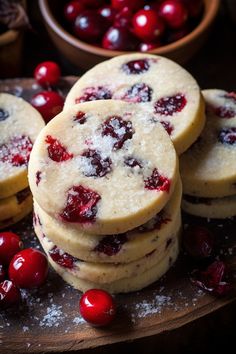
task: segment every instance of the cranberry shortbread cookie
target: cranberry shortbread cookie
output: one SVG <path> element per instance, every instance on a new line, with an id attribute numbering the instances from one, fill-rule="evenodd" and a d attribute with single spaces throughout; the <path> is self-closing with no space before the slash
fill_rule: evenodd
<path id="1" fill-rule="evenodd" d="M 178 256 L 179 250 L 179 243 L 178 230 L 176 230 L 177 235 L 173 238 L 173 242 L 169 246 L 162 259 L 150 268 L 145 270 L 139 267 L 136 268 L 136 272 L 130 277 L 126 277 L 118 280 L 99 283 L 78 277 L 72 270 L 63 266 L 58 262 L 54 261 L 52 257 L 49 255 L 46 240 L 45 238 L 41 239 L 41 243 L 48 257 L 49 262 L 56 272 L 67 282 L 77 289 L 83 292 L 89 289 L 96 288 L 103 289 L 112 293 L 125 293 L 133 291 L 140 290 L 145 287 L 156 281 L 167 272 L 169 268 L 173 265 Z M 149 263 L 148 256 L 146 262 Z"/>
<path id="2" fill-rule="evenodd" d="M 84 231 L 97 234 L 109 234 L 125 232 L 145 223 L 160 211 L 171 197 L 178 175 L 178 159 L 172 143 L 163 127 L 153 121 L 153 115 L 136 105 L 132 105 L 125 102 L 111 100 L 91 102 L 75 105 L 70 109 L 59 114 L 41 131 L 34 145 L 29 162 L 29 181 L 34 198 L 42 209 L 53 217 Z"/>
<path id="3" fill-rule="evenodd" d="M 138 53 L 140 54 L 129 54 L 116 57 L 98 64 L 79 79 L 72 88 L 67 96 L 64 108 L 66 109 L 77 103 L 103 99 L 118 99 L 137 104 L 140 108 L 142 106 L 153 114 L 153 120 L 160 122 L 165 128 L 172 140 L 178 154 L 183 153 L 197 138 L 201 132 L 205 123 L 204 102 L 198 85 L 194 78 L 184 69 L 173 61 L 160 56 Z"/>
<path id="4" fill-rule="evenodd" d="M 4 199 L 0 199 L 0 222 L 7 219 L 19 214 L 24 211 L 26 204 L 27 206 L 30 200 L 32 206 L 32 196 L 29 188 L 27 188 L 17 193 L 13 196 Z"/>
<path id="5" fill-rule="evenodd" d="M 86 261 L 104 263 L 129 263 L 141 258 L 159 248 L 160 245 L 169 242 L 169 235 L 175 233 L 177 219 L 179 219 L 182 190 L 181 181 L 179 180 L 169 201 L 165 207 L 147 223 L 125 233 L 109 235 L 94 235 L 86 233 L 65 224 L 51 217 L 40 208 L 36 201 L 34 203 L 34 225 L 35 229 L 41 229 L 41 233 L 45 235 L 59 247 L 76 258 Z"/>
<path id="6" fill-rule="evenodd" d="M 22 209 L 19 213 L 0 221 L 0 229 L 3 229 L 12 225 L 13 225 L 21 220 L 27 216 L 32 211 L 33 205 L 32 197 L 31 195 L 27 197 L 24 202 L 24 209 Z"/>
<path id="7" fill-rule="evenodd" d="M 10 197 L 28 186 L 27 173 L 27 167 L 30 154 L 34 142 L 38 134 L 45 124 L 40 114 L 31 105 L 21 98 L 19 98 L 9 94 L 1 93 L 0 96 L 0 199 Z"/>
<path id="8" fill-rule="evenodd" d="M 206 102 L 207 120 L 205 128 L 197 141 L 188 151 L 181 156 L 180 161 L 180 169 L 183 185 L 184 194 L 200 197 L 219 198 L 236 194 L 236 93 L 229 93 L 222 90 L 211 89 L 203 91 L 203 95 Z"/>

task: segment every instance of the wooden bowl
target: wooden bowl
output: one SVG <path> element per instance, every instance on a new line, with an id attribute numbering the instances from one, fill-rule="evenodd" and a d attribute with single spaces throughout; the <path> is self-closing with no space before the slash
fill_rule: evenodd
<path id="1" fill-rule="evenodd" d="M 107 50 L 84 42 L 78 39 L 62 27 L 62 15 L 60 12 L 62 8 L 60 5 L 61 1 L 57 0 L 39 0 L 39 6 L 48 32 L 53 42 L 61 54 L 72 63 L 80 69 L 86 70 L 98 63 L 118 55 L 124 54 L 129 52 Z M 205 6 L 204 13 L 201 21 L 193 31 L 181 39 L 170 44 L 154 49 L 149 53 L 165 56 L 181 64 L 182 64 L 189 60 L 199 49 L 207 38 L 211 26 L 217 14 L 219 8 L 220 0 L 204 0 Z"/>

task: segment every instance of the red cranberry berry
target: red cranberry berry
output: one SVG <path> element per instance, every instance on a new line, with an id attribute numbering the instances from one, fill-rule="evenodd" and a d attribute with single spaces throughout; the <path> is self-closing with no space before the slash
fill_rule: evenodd
<path id="1" fill-rule="evenodd" d="M 229 128 L 224 128 L 219 132 L 218 137 L 218 141 L 222 143 L 222 144 L 235 145 L 236 143 L 236 127 L 227 127 Z"/>
<path id="2" fill-rule="evenodd" d="M 121 118 L 122 117 L 116 116 L 112 116 L 105 121 L 102 126 L 102 136 L 109 136 L 113 138 L 114 138 L 114 140 L 113 149 L 116 150 L 121 149 L 126 141 L 133 138 L 132 137 L 134 132 L 131 121 L 126 121 Z"/>
<path id="3" fill-rule="evenodd" d="M 138 50 L 141 52 L 147 52 L 159 47 L 161 46 L 159 45 L 161 45 L 159 41 L 155 42 L 156 43 L 152 42 L 143 42 L 139 44 Z"/>
<path id="4" fill-rule="evenodd" d="M 83 124 L 85 123 L 87 119 L 86 118 L 86 113 L 82 112 L 83 111 L 78 111 L 74 117 L 74 119 L 73 120 L 78 123 L 82 125 Z"/>
<path id="5" fill-rule="evenodd" d="M 53 261 L 65 268 L 72 269 L 74 268 L 74 263 L 79 260 L 76 259 L 76 258 L 65 252 L 64 252 L 56 246 L 54 246 L 49 252 L 49 254 Z"/>
<path id="6" fill-rule="evenodd" d="M 206 258 L 212 255 L 214 244 L 215 239 L 214 236 L 210 230 L 202 226 L 194 225 L 189 225 L 184 231 L 183 239 L 184 247 L 187 252 L 191 257 L 199 259 L 204 258 Z"/>
<path id="7" fill-rule="evenodd" d="M 102 197 L 96 192 L 92 190 L 79 185 L 80 186 L 74 186 L 68 190 L 67 194 L 67 198 L 66 205 L 64 209 L 60 215 L 63 221 L 75 223 L 83 223 L 94 222 L 96 218 L 97 210 L 97 204 Z"/>
<path id="8" fill-rule="evenodd" d="M 47 147 L 49 158 L 56 162 L 63 162 L 69 160 L 73 158 L 73 154 L 69 153 L 66 148 L 61 144 L 59 140 L 55 138 L 50 135 L 47 135 L 45 141 L 48 145 Z"/>
<path id="9" fill-rule="evenodd" d="M 18 287 L 23 288 L 32 288 L 41 286 L 45 281 L 47 276 L 48 270 L 48 262 L 46 257 L 43 253 L 36 249 L 30 248 L 21 251 L 16 254 L 11 261 L 9 268 L 9 277 Z"/>
<path id="10" fill-rule="evenodd" d="M 1 108 L 0 109 L 0 121 L 2 121 L 6 120 L 9 116 L 9 112 Z"/>
<path id="11" fill-rule="evenodd" d="M 29 137 L 22 135 L 24 136 L 15 136 L 11 138 L 9 142 L 4 144 L 0 145 L 0 161 L 4 163 L 8 163 L 11 164 L 16 167 L 23 166 L 23 165 L 27 166 L 32 148 L 33 144 Z"/>
<path id="12" fill-rule="evenodd" d="M 80 300 L 79 304 L 81 316 L 89 323 L 94 326 L 105 326 L 109 324 L 114 319 L 116 312 L 116 306 L 113 297 L 107 292 L 103 290 L 97 289 L 90 289 L 83 294 Z"/>
<path id="13" fill-rule="evenodd" d="M 43 91 L 34 95 L 31 100 L 31 103 L 33 106 L 35 108 L 40 112 L 46 122 L 50 121 L 53 117 L 62 111 L 64 103 L 64 99 L 56 92 L 52 91 Z"/>
<path id="14" fill-rule="evenodd" d="M 105 1 L 103 0 L 81 0 L 81 1 L 85 7 L 92 8 L 97 8 L 103 5 Z"/>
<path id="15" fill-rule="evenodd" d="M 142 168 L 143 168 L 143 165 L 141 161 L 131 156 L 126 158 L 125 157 L 124 164 L 127 166 L 133 168 L 137 167 Z"/>
<path id="16" fill-rule="evenodd" d="M 108 256 L 113 256 L 117 254 L 121 249 L 123 244 L 127 242 L 128 240 L 127 236 L 124 232 L 124 234 L 110 235 L 103 237 L 102 239 L 94 249 L 95 252 L 103 253 L 107 255 Z"/>
<path id="17" fill-rule="evenodd" d="M 152 94 L 153 90 L 149 86 L 144 83 L 137 83 L 130 88 L 121 99 L 126 101 L 129 102 L 137 103 L 144 102 L 150 102 L 152 99 Z"/>
<path id="18" fill-rule="evenodd" d="M 162 18 L 169 27 L 175 29 L 180 28 L 186 23 L 188 16 L 187 10 L 186 9 L 183 3 L 178 0 L 164 0 L 166 1 L 162 2 L 159 8 L 159 13 Z"/>
<path id="19" fill-rule="evenodd" d="M 9 265 L 10 262 L 13 256 L 22 249 L 23 244 L 19 236 L 16 234 L 12 232 L 1 232 L 0 235 L 0 262 L 4 265 Z"/>
<path id="20" fill-rule="evenodd" d="M 64 15 L 66 19 L 70 22 L 74 22 L 77 16 L 84 10 L 84 6 L 82 2 L 77 0 L 73 0 L 71 1 L 65 5 L 64 10 Z"/>
<path id="21" fill-rule="evenodd" d="M 4 268 L 2 264 L 0 262 L 0 282 L 3 282 L 6 277 L 6 273 Z"/>
<path id="22" fill-rule="evenodd" d="M 128 7 L 130 10 L 135 11 L 142 7 L 144 5 L 144 1 L 142 0 L 111 0 L 112 6 L 114 8 L 118 10 L 122 10 L 124 7 Z"/>
<path id="23" fill-rule="evenodd" d="M 74 31 L 76 35 L 79 38 L 88 42 L 95 42 L 101 38 L 104 33 L 107 29 L 109 24 L 101 15 L 94 10 L 87 10 L 83 12 L 76 18 L 76 19 L 74 23 Z"/>
<path id="24" fill-rule="evenodd" d="M 100 100 L 112 99 L 112 94 L 110 90 L 108 88 L 101 86 L 97 86 L 99 87 L 87 87 L 84 91 L 82 96 L 75 99 L 75 103 L 81 103 L 89 101 Z"/>
<path id="25" fill-rule="evenodd" d="M 169 192 L 170 188 L 170 180 L 166 177 L 161 175 L 156 168 L 152 171 L 151 177 L 150 175 L 145 181 L 144 179 L 145 187 L 146 189 L 153 190 Z"/>
<path id="26" fill-rule="evenodd" d="M 140 74 L 144 73 L 148 71 L 150 67 L 150 61 L 147 59 L 139 59 L 137 60 L 130 61 L 128 62 L 123 64 L 122 66 L 122 70 L 127 74 Z"/>
<path id="27" fill-rule="evenodd" d="M 4 281 L 0 283 L 0 308 L 7 308 L 15 305 L 19 303 L 21 299 L 21 295 L 20 291 L 15 285 L 12 281 L 6 280 L 4 280 Z"/>
<path id="28" fill-rule="evenodd" d="M 114 21 L 115 17 L 117 13 L 117 12 L 112 6 L 108 5 L 105 5 L 99 9 L 98 12 L 102 17 L 104 17 L 111 25 Z"/>
<path id="29" fill-rule="evenodd" d="M 114 22 L 114 27 L 125 27 L 126 29 L 130 29 L 133 15 L 132 11 L 127 7 L 124 7 L 121 11 L 116 14 Z"/>
<path id="30" fill-rule="evenodd" d="M 224 262 L 216 260 L 208 266 L 205 270 L 201 271 L 199 271 L 195 270 L 192 274 L 191 280 L 194 285 L 196 285 L 202 289 L 213 294 L 214 295 L 222 296 L 227 294 L 231 289 L 231 285 L 227 282 L 224 280 L 226 273 L 226 267 L 224 263 Z"/>
<path id="31" fill-rule="evenodd" d="M 84 175 L 88 177 L 103 177 L 107 175 L 112 169 L 111 164 L 112 166 L 112 162 L 110 158 L 108 157 L 103 158 L 99 152 L 95 150 L 91 149 L 88 149 L 81 154 L 81 155 L 84 160 L 86 160 L 86 163 L 82 165 L 81 169 Z"/>
<path id="32" fill-rule="evenodd" d="M 41 173 L 41 171 L 37 171 L 36 174 L 36 181 L 35 182 L 37 186 L 38 186 L 41 180 L 42 171 Z"/>
<path id="33" fill-rule="evenodd" d="M 147 10 L 141 9 L 143 10 L 140 10 L 134 15 L 132 23 L 133 23 L 133 30 L 136 36 L 145 41 L 154 41 L 160 37 L 163 34 L 164 30 L 164 25 L 163 21 L 154 10 Z"/>
<path id="34" fill-rule="evenodd" d="M 219 107 L 215 107 L 213 110 L 216 115 L 221 118 L 225 118 L 228 119 L 232 118 L 236 116 L 236 109 L 234 107 L 220 106 Z"/>
<path id="35" fill-rule="evenodd" d="M 34 77 L 37 82 L 42 86 L 46 86 L 55 85 L 57 84 L 59 80 L 61 75 L 61 71 L 59 66 L 57 63 L 50 61 L 46 61 L 37 65 L 37 66 L 34 71 Z"/>
<path id="36" fill-rule="evenodd" d="M 185 97 L 183 94 L 179 93 L 173 96 L 164 97 L 160 99 L 156 102 L 154 106 L 155 110 L 155 113 L 162 115 L 168 115 L 172 116 L 175 113 L 182 111 L 185 106 L 187 102 Z"/>
<path id="37" fill-rule="evenodd" d="M 102 41 L 102 47 L 106 49 L 115 50 L 122 50 L 127 51 L 125 50 L 130 50 L 130 51 L 135 49 L 137 45 L 137 40 L 129 30 L 123 27 L 110 27 L 106 33 L 105 34 Z"/>
<path id="38" fill-rule="evenodd" d="M 170 122 L 166 121 L 160 121 L 160 122 L 168 134 L 171 135 L 174 129 L 174 127 Z"/>

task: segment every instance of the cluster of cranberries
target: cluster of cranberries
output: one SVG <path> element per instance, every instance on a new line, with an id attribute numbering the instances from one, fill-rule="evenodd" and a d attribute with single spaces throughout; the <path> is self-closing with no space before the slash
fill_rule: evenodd
<path id="1" fill-rule="evenodd" d="M 183 37 L 193 29 L 199 21 L 203 8 L 203 0 L 121 0 L 72 0 L 65 5 L 64 10 L 64 16 L 74 34 L 83 41 L 97 45 L 109 50 L 131 50 L 148 51 L 160 46 L 173 42 Z"/>
<path id="2" fill-rule="evenodd" d="M 41 63 L 35 68 L 34 73 L 34 77 L 37 82 L 44 90 L 37 93 L 33 96 L 31 100 L 31 104 L 40 112 L 44 119 L 46 123 L 59 113 L 63 110 L 64 101 L 63 97 L 59 93 L 52 89 L 56 85 L 57 85 L 59 81 L 61 76 L 61 72 L 60 68 L 57 63 L 50 61 L 46 61 Z"/>
<path id="3" fill-rule="evenodd" d="M 10 307 L 19 303 L 21 298 L 20 288 L 28 289 L 40 287 L 46 279 L 48 271 L 48 262 L 46 257 L 43 253 L 36 249 L 30 248 L 22 249 L 23 244 L 20 238 L 17 234 L 10 232 L 2 232 L 0 235 L 0 308 L 5 308 Z"/>
<path id="4" fill-rule="evenodd" d="M 191 275 L 191 282 L 203 290 L 217 296 L 226 295 L 232 288 L 230 284 L 227 279 L 229 273 L 226 266 L 224 262 L 213 257 L 215 246 L 215 238 L 213 233 L 207 228 L 202 226 L 190 225 L 185 229 L 183 241 L 185 249 L 189 256 L 194 259 L 201 262 L 200 268 L 193 271 Z"/>

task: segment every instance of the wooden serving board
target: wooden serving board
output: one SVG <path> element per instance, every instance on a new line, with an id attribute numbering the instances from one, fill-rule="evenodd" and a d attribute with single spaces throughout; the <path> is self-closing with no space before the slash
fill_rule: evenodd
<path id="1" fill-rule="evenodd" d="M 141 291 L 123 295 L 117 295 L 118 313 L 116 319 L 108 328 L 102 329 L 93 328 L 83 321 L 79 313 L 78 306 L 81 293 L 63 282 L 54 271 L 50 270 L 48 281 L 42 288 L 32 291 L 22 291 L 23 300 L 19 309 L 10 309 L 0 312 L 0 350 L 2 354 L 15 353 L 36 353 L 59 352 L 92 348 L 114 343 L 160 334 L 164 331 L 178 328 L 220 308 L 236 299 L 235 292 L 223 298 L 217 298 L 203 292 L 190 283 L 189 276 L 195 266 L 182 251 L 177 262 L 167 274 L 159 281 Z M 217 254 L 227 262 L 234 262 L 236 254 L 236 242 L 235 238 L 236 224 L 236 219 L 230 219 L 223 221 L 211 221 L 182 215 L 184 224 L 203 224 L 212 229 L 217 236 Z M 40 88 L 36 85 L 33 79 L 0 80 L 0 91 L 9 92 L 29 100 Z M 37 240 L 32 227 L 32 215 L 9 229 L 18 233 L 23 239 L 25 246 L 40 247 Z M 76 79 L 75 77 L 67 77 L 62 80 L 58 88 L 64 95 Z"/>

